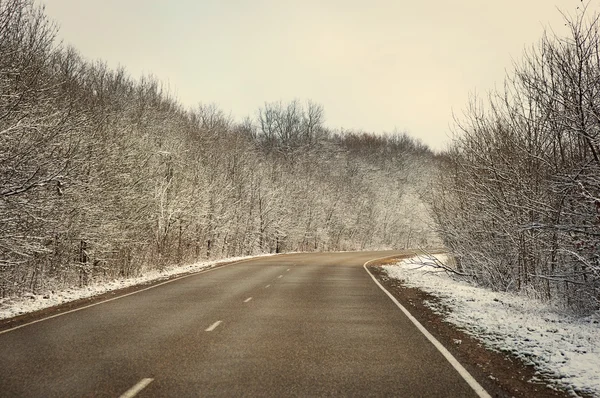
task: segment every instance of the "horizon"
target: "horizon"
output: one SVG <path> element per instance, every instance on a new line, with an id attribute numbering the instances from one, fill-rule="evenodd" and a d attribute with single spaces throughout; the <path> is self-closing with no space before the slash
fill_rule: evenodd
<path id="1" fill-rule="evenodd" d="M 88 60 L 103 60 L 112 69 L 122 65 L 133 79 L 151 75 L 163 83 L 184 107 L 193 108 L 200 104 L 214 104 L 238 121 L 247 116 L 255 117 L 257 109 L 266 103 L 311 100 L 324 106 L 327 128 L 380 134 L 397 130 L 420 140 L 438 152 L 449 142 L 454 113 L 459 116 L 475 93 L 487 93 L 502 84 L 507 71 L 522 57 L 523 51 L 538 42 L 546 27 L 562 36 L 564 23 L 559 8 L 568 14 L 576 11 L 581 4 L 579 0 L 535 1 L 525 4 L 515 1 L 484 5 L 473 0 L 463 0 L 457 3 L 420 4 L 379 0 L 377 6 L 364 7 L 360 1 L 322 3 L 314 1 L 298 4 L 288 1 L 239 2 L 234 6 L 214 1 L 180 0 L 177 5 L 134 0 L 124 3 L 114 0 L 93 3 L 74 0 L 53 0 L 44 2 L 47 15 L 59 26 L 58 39 L 77 49 Z M 590 12 L 597 3 L 589 2 Z"/>

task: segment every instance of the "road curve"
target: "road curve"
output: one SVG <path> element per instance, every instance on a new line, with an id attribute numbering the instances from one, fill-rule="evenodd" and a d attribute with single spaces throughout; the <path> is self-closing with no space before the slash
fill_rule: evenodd
<path id="1" fill-rule="evenodd" d="M 433 345 L 374 282 L 362 266 L 368 260 L 395 254 L 391 252 L 361 252 L 357 253 L 296 254 L 259 258 L 188 277 L 125 297 L 26 326 L 0 334 L 0 395 L 4 397 L 116 397 L 257 396 L 261 397 L 318 396 L 477 397 L 476 393 Z"/>

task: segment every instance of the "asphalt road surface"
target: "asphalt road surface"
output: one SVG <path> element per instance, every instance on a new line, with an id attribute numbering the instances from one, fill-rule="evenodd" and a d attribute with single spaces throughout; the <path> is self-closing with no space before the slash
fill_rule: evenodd
<path id="1" fill-rule="evenodd" d="M 5 332 L 0 334 L 0 397 L 121 397 L 254 396 L 263 397 L 314 396 L 474 397 L 478 396 L 455 368 L 379 287 L 363 267 L 366 261 L 395 253 L 391 252 L 296 254 L 260 258 L 223 267 L 168 283 L 115 300 Z"/>

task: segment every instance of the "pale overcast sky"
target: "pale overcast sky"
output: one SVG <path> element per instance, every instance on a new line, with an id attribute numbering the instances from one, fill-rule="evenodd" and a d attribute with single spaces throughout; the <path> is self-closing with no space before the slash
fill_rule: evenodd
<path id="1" fill-rule="evenodd" d="M 527 47 L 538 41 L 545 27 L 549 26 L 559 33 L 565 30 L 559 10 L 573 13 L 581 0 L 454 0 L 411 1 L 403 0 L 141 0 L 45 0 L 47 14 L 60 26 L 59 37 L 77 48 L 87 59 L 102 59 L 112 67 L 123 64 L 133 77 L 151 73 L 169 85 L 185 106 L 214 102 L 237 119 L 253 114 L 265 102 L 309 99 L 324 105 L 328 127 L 363 130 L 374 132 L 404 130 L 435 148 L 441 148 L 447 140 L 453 112 L 460 113 L 472 92 L 484 93 L 503 81 L 505 72 Z M 590 10 L 597 10 L 600 0 L 591 0 Z"/>

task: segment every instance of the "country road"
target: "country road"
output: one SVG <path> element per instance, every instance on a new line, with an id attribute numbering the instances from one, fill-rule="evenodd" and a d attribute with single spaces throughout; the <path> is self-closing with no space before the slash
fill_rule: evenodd
<path id="1" fill-rule="evenodd" d="M 363 266 L 366 261 L 395 254 L 391 252 L 364 252 L 360 253 L 295 254 L 258 258 L 222 267 L 187 277 L 111 301 L 0 333 L 0 397 L 117 397 L 258 396 L 262 397 L 317 396 L 478 397 L 473 389 L 452 365 L 374 281 Z"/>

